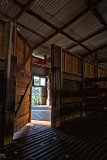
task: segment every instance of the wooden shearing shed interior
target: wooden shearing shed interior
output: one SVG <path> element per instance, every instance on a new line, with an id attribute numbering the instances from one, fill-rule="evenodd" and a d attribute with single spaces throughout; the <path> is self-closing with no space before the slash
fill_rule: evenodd
<path id="1" fill-rule="evenodd" d="M 0 160 L 4 159 L 9 160 L 107 160 L 107 0 L 0 0 Z"/>

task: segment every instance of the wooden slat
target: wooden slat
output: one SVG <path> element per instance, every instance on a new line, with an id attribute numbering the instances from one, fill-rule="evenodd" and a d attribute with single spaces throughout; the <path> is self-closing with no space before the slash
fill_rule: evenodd
<path id="1" fill-rule="evenodd" d="M 31 80 L 28 85 L 26 90 L 25 91 L 23 98 L 21 101 L 21 102 L 16 112 L 15 113 L 16 117 L 19 110 L 21 107 L 22 105 L 23 107 L 23 103 L 24 103 L 26 98 L 29 93 L 29 89 L 31 88 L 32 84 L 32 80 Z"/>

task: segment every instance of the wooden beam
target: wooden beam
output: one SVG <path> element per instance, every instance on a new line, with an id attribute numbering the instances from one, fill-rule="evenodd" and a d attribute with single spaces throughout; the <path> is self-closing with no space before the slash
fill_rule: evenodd
<path id="1" fill-rule="evenodd" d="M 6 39 L 6 61 L 5 59 L 6 64 L 6 68 L 4 74 L 5 72 L 4 81 L 4 86 L 3 91 L 4 89 L 3 100 L 4 101 L 3 103 L 2 120 L 3 122 L 1 123 L 0 121 L 1 126 L 3 124 L 2 130 L 2 134 L 3 134 L 2 136 L 0 131 L 0 145 L 7 145 L 7 144 L 12 143 L 13 139 L 14 122 L 15 104 L 16 81 L 16 73 L 17 61 L 17 57 L 13 56 L 12 57 L 11 47 L 12 49 L 13 27 L 13 23 L 11 22 L 12 23 L 8 23 L 6 30 L 7 34 Z M 2 139 L 2 144 L 1 143 L 1 137 Z"/>
<path id="2" fill-rule="evenodd" d="M 61 113 L 60 115 L 61 109 L 61 94 L 62 80 L 61 80 L 62 78 L 61 69 L 62 71 L 61 66 L 62 68 L 61 63 L 62 56 L 61 52 L 62 52 L 60 47 L 55 45 L 52 45 L 51 60 L 51 81 L 52 79 L 51 83 L 52 82 L 51 86 L 51 90 L 52 106 L 52 118 L 51 116 L 52 120 L 51 121 L 52 127 L 60 127 L 61 123 Z"/>
<path id="3" fill-rule="evenodd" d="M 97 61 L 98 65 L 100 63 L 106 63 L 107 62 L 107 58 L 103 58 L 105 59 L 98 59 Z"/>
<path id="4" fill-rule="evenodd" d="M 103 28 L 96 32 L 87 37 L 82 40 L 78 41 L 80 42 L 78 43 L 82 43 L 88 40 L 101 33 L 107 30 L 107 25 L 103 27 Z M 71 45 L 71 46 L 66 49 L 69 50 L 77 46 L 79 44 L 77 43 L 78 44 Z"/>
<path id="5" fill-rule="evenodd" d="M 49 51 L 51 51 L 51 50 L 48 46 L 42 45 L 41 44 L 41 48 L 43 48 Z M 28 42 L 36 45 L 39 44 L 29 39 L 26 39 L 27 41 Z"/>
<path id="6" fill-rule="evenodd" d="M 89 55 L 91 55 L 100 50 L 105 48 L 106 46 L 107 48 L 107 44 L 106 44 L 102 46 L 97 48 L 96 49 L 84 54 L 83 56 L 82 54 L 82 58 L 84 58 L 88 56 Z"/>
<path id="7" fill-rule="evenodd" d="M 20 17 L 24 14 L 24 12 L 28 11 L 27 10 L 32 4 L 35 0 L 29 0 L 27 4 L 26 5 L 16 17 L 15 20 L 16 18 L 16 23 Z"/>
<path id="8" fill-rule="evenodd" d="M 32 83 L 32 78 L 29 83 L 30 84 L 28 84 L 23 97 L 15 113 L 16 118 L 19 110 L 23 105 L 25 101 L 27 96 L 28 96 L 29 92 L 30 87 L 31 89 Z"/>

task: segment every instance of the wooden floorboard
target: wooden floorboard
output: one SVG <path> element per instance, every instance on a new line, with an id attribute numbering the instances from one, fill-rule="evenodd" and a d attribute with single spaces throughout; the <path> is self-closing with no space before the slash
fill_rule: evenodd
<path id="1" fill-rule="evenodd" d="M 3 149 L 2 148 L 2 153 L 6 153 L 6 159 L 9 160 L 68 160 L 66 159 L 73 160 L 107 160 L 107 115 L 105 114 L 99 114 L 92 116 L 92 115 L 86 118 L 80 118 L 69 123 L 57 129 L 50 127 L 47 128 L 37 132 L 36 129 L 29 132 L 31 133 L 26 136 L 21 138 L 15 139 L 13 143 L 7 146 Z"/>

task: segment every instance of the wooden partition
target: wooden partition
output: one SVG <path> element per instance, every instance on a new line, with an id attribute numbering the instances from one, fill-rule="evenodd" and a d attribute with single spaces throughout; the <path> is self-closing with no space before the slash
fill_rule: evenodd
<path id="1" fill-rule="evenodd" d="M 31 75 L 31 57 L 26 64 L 23 68 L 23 69 L 20 74 L 18 78 L 17 76 L 16 83 L 16 90 L 15 107 L 15 115 L 14 132 L 15 132 L 19 130 L 21 128 L 26 124 L 31 121 L 31 88 L 32 84 Z M 17 68 L 21 68 L 20 67 L 23 63 L 24 60 L 30 52 L 32 52 L 31 48 L 27 45 L 25 41 L 19 36 L 17 36 Z"/>
<path id="2" fill-rule="evenodd" d="M 51 65 L 52 66 L 51 70 L 52 74 L 51 81 L 52 85 L 51 83 L 52 106 L 52 126 L 57 127 L 61 126 L 62 125 L 68 121 L 72 119 L 74 119 L 81 116 L 82 114 L 82 91 L 81 93 L 82 87 L 82 74 L 81 69 L 82 65 L 82 61 L 80 57 L 72 54 L 68 51 L 60 48 L 59 46 L 53 45 L 52 46 Z"/>
<path id="3" fill-rule="evenodd" d="M 99 96 L 98 92 L 100 91 L 98 89 L 99 83 L 86 83 L 86 79 L 92 79 L 97 78 L 101 76 L 107 77 L 107 70 L 98 67 L 98 65 L 84 59 L 70 52 L 55 45 L 52 45 L 51 64 L 51 70 L 52 74 L 51 79 L 52 84 L 51 85 L 52 105 L 52 126 L 57 127 L 58 127 L 69 121 L 74 119 L 85 115 L 89 113 L 87 109 L 87 107 L 98 107 L 98 104 L 95 102 L 98 101 Z M 100 84 L 102 87 L 101 83 Z"/>
<path id="4" fill-rule="evenodd" d="M 30 122 L 31 112 L 31 90 L 30 88 L 32 84 L 31 75 L 31 56 L 26 60 L 27 55 L 31 55 L 32 51 L 28 44 L 25 42 L 23 38 L 18 35 L 17 34 L 16 25 L 15 23 L 2 18 L 4 20 L 0 21 L 0 145 L 6 145 L 12 142 L 13 140 L 13 133 L 17 131 L 27 123 Z"/>

